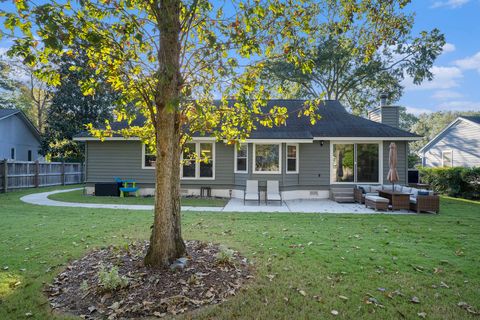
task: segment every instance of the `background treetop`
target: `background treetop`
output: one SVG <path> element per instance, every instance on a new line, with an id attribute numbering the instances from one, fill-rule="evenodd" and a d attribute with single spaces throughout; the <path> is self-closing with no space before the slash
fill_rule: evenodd
<path id="1" fill-rule="evenodd" d="M 335 37 L 355 33 L 355 49 L 361 48 L 363 61 L 368 62 L 381 47 L 392 45 L 391 39 L 405 35 L 411 26 L 413 17 L 404 14 L 402 10 L 410 1 L 284 1 L 278 0 L 217 2 L 191 0 L 178 2 L 181 47 L 176 51 L 181 71 L 177 82 L 181 95 L 172 98 L 166 107 L 180 113 L 182 123 L 188 125 L 191 131 L 209 131 L 219 138 L 230 140 L 243 139 L 258 125 L 272 126 L 283 123 L 287 116 L 286 109 L 279 106 L 270 110 L 262 110 L 263 103 L 275 93 L 259 79 L 266 66 L 268 61 L 283 61 L 307 74 L 313 71 L 316 62 L 308 54 L 316 34 L 328 34 Z M 134 104 L 147 120 L 144 128 L 129 128 L 121 133 L 127 136 L 136 135 L 151 143 L 155 136 L 153 129 L 158 119 L 159 88 L 167 84 L 172 77 L 171 68 L 159 54 L 159 39 L 170 30 L 161 27 L 173 14 L 161 10 L 161 1 L 87 0 L 78 2 L 54 1 L 40 4 L 26 0 L 17 0 L 15 12 L 2 11 L 4 27 L 2 36 L 11 36 L 14 42 L 9 54 L 20 56 L 26 64 L 35 68 L 35 75 L 52 85 L 60 84 L 58 68 L 50 62 L 61 56 L 75 57 L 74 45 L 80 45 L 88 59 L 88 66 L 105 75 L 106 80 L 119 95 L 117 102 L 117 119 L 131 118 L 136 115 L 125 111 L 124 105 Z M 93 77 L 86 81 L 81 81 L 82 92 L 88 96 L 99 90 L 99 82 Z M 302 113 L 316 120 L 314 112 L 317 103 L 307 104 Z M 92 132 L 101 137 L 112 134 L 107 124 L 106 130 L 98 131 L 91 127 Z M 213 105 L 212 99 L 221 95 L 222 105 Z M 236 103 L 228 107 L 227 98 L 234 98 Z M 83 66 L 71 66 L 71 70 L 78 70 Z"/>

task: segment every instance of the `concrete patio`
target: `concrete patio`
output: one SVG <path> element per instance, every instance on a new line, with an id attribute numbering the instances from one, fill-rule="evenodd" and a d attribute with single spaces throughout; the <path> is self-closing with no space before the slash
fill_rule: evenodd
<path id="1" fill-rule="evenodd" d="M 254 201 L 247 202 L 245 205 L 242 199 L 232 198 L 222 210 L 224 212 L 285 212 L 308 213 L 334 213 L 338 214 L 343 213 L 366 214 L 413 214 L 415 213 L 406 210 L 396 211 L 376 211 L 357 203 L 338 203 L 334 201 L 326 199 L 311 200 L 307 199 L 297 200 L 289 200 L 283 201 L 282 205 L 273 202 L 266 205 L 264 201 L 261 201 L 260 205 Z"/>

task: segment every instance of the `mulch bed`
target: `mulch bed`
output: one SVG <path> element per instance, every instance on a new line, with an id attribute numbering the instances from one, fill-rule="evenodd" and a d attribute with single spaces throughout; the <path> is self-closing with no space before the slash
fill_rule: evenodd
<path id="1" fill-rule="evenodd" d="M 183 270 L 145 268 L 142 262 L 148 246 L 148 242 L 138 242 L 124 248 L 109 247 L 91 252 L 81 259 L 72 262 L 45 290 L 51 306 L 55 311 L 77 315 L 85 319 L 114 319 L 137 318 L 147 316 L 162 317 L 186 312 L 205 305 L 218 304 L 232 296 L 252 277 L 250 264 L 235 251 L 224 249 L 217 245 L 194 241 L 187 241 L 188 263 Z M 106 290 L 99 281 L 100 269 L 110 271 L 113 266 L 118 267 L 118 275 L 124 278 L 124 286 L 115 290 Z"/>

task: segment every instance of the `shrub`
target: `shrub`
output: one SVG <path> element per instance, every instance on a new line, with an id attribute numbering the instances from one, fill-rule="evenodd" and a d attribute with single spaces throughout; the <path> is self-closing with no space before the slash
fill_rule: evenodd
<path id="1" fill-rule="evenodd" d="M 421 168 L 419 169 L 421 180 L 422 182 L 428 184 L 435 191 L 439 193 L 454 197 L 459 197 L 469 199 L 480 199 L 480 168 L 473 168 L 453 167 L 451 168 Z"/>
<path id="2" fill-rule="evenodd" d="M 98 281 L 100 288 L 104 291 L 114 291 L 121 288 L 128 286 L 128 279 L 119 275 L 118 268 L 114 265 L 109 271 L 102 265 L 100 270 L 98 274 Z"/>
<path id="3" fill-rule="evenodd" d="M 223 247 L 221 247 L 220 251 L 217 253 L 215 257 L 217 264 L 227 266 L 234 266 L 234 250 Z"/>

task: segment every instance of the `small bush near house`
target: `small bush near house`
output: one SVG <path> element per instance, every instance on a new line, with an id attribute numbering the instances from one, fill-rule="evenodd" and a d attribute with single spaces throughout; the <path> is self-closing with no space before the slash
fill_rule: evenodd
<path id="1" fill-rule="evenodd" d="M 443 194 L 454 197 L 459 197 L 469 199 L 480 199 L 480 167 L 476 168 L 453 167 L 451 168 L 421 168 L 419 169 L 422 182 L 427 184 L 437 192 Z"/>

